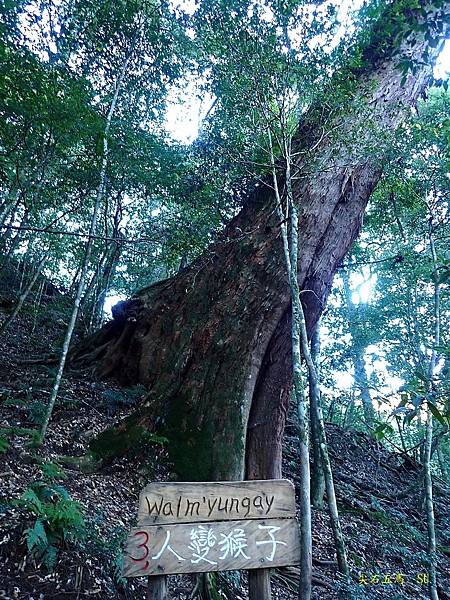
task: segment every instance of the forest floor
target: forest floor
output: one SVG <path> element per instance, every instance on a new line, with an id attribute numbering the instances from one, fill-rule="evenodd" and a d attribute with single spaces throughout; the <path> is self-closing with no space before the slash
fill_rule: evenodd
<path id="1" fill-rule="evenodd" d="M 55 366 L 29 362 L 48 355 L 59 348 L 65 325 L 60 298 L 47 298 L 38 314 L 30 303 L 7 333 L 0 340 L 0 598 L 32 600 L 93 598 L 99 600 L 114 598 L 131 600 L 145 598 L 146 581 L 139 578 L 125 582 L 120 575 L 121 549 L 128 530 L 135 523 L 139 491 L 150 481 L 166 480 L 172 478 L 164 445 L 149 441 L 144 462 L 138 455 L 118 460 L 103 470 L 88 475 L 60 462 L 61 455 L 83 456 L 90 438 L 130 412 L 143 394 L 143 389 L 121 390 L 111 382 L 99 382 L 90 373 L 68 370 L 44 446 L 36 447 L 33 439 L 47 402 Z M 426 526 L 420 467 L 362 433 L 329 424 L 327 428 L 343 529 L 347 544 L 352 579 L 351 600 L 427 598 L 426 573 Z M 313 513 L 314 600 L 335 600 L 339 586 L 332 536 L 327 513 L 325 509 Z M 440 600 L 450 600 L 450 489 L 437 479 L 435 493 L 439 551 L 438 559 Z M 280 600 L 295 599 L 295 570 L 285 569 L 274 572 L 274 598 Z M 183 600 L 189 599 L 196 582 L 194 576 L 174 576 L 169 579 L 170 598 Z M 246 599 L 245 574 L 220 575 L 219 585 L 228 591 L 227 598 Z M 292 429 L 288 429 L 285 446 L 285 476 L 296 483 L 297 449 Z M 0 298 L 0 317 L 5 317 L 10 309 L 10 300 L 5 296 Z M 45 523 L 47 530 L 45 535 L 37 522 Z"/>

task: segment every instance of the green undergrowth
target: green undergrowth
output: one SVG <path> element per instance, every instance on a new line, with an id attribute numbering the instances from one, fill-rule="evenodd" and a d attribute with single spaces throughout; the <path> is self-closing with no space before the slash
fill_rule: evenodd
<path id="1" fill-rule="evenodd" d="M 13 408 L 20 412 L 24 417 L 23 421 L 25 421 L 32 426 L 42 426 L 46 414 L 51 387 L 51 383 L 54 379 L 56 373 L 55 369 L 44 366 L 45 373 L 35 377 L 32 384 L 28 383 L 18 384 L 17 389 L 13 390 L 1 390 L 0 397 L 3 407 L 8 408 Z M 71 409 L 79 407 L 79 400 L 75 397 L 71 397 L 66 389 L 66 385 L 65 381 L 62 386 L 62 392 L 58 400 L 58 410 Z"/>
<path id="2" fill-rule="evenodd" d="M 35 429 L 19 427 L 6 427 L 1 429 L 0 430 L 0 454 L 7 452 L 10 447 L 10 442 L 16 437 L 23 437 L 28 438 L 28 444 L 26 445 L 33 447 L 36 443 L 39 437 L 39 432 Z"/>
<path id="3" fill-rule="evenodd" d="M 29 556 L 37 563 L 42 563 L 51 571 L 54 567 L 60 550 L 83 539 L 86 534 L 86 527 L 83 512 L 80 504 L 72 499 L 66 489 L 61 485 L 50 481 L 36 480 L 30 484 L 19 499 L 14 501 L 15 505 L 23 509 L 32 523 L 23 531 Z"/>
<path id="4" fill-rule="evenodd" d="M 390 531 L 399 535 L 407 533 L 406 540 L 408 540 L 412 537 L 415 542 L 420 543 L 424 543 L 425 539 L 424 535 L 415 527 L 403 519 L 400 523 L 398 518 L 395 518 L 385 511 L 381 510 L 371 510 L 357 507 L 339 506 L 340 513 L 361 516 L 366 520 L 369 520 L 380 524 Z M 404 519 L 406 519 L 406 515 L 403 515 Z"/>
<path id="5" fill-rule="evenodd" d="M 97 566 L 106 582 L 109 582 L 110 591 L 113 595 L 117 587 L 127 587 L 127 582 L 122 576 L 122 552 L 128 529 L 121 525 L 110 525 L 102 511 L 98 510 L 94 515 L 86 515 L 82 505 L 71 497 L 68 491 L 61 482 L 67 478 L 65 471 L 59 464 L 34 457 L 39 466 L 41 478 L 33 480 L 18 499 L 5 501 L 0 510 L 5 513 L 12 509 L 19 510 L 16 514 L 19 518 L 23 542 L 23 549 L 35 569 L 43 569 L 49 573 L 57 571 L 59 562 L 65 557 L 71 555 L 71 563 L 83 556 L 83 562 Z"/>
<path id="6" fill-rule="evenodd" d="M 132 387 L 123 389 L 108 389 L 103 392 L 103 405 L 102 407 L 109 416 L 114 415 L 120 410 L 135 407 L 145 394 L 147 389 L 142 385 L 137 385 Z"/>

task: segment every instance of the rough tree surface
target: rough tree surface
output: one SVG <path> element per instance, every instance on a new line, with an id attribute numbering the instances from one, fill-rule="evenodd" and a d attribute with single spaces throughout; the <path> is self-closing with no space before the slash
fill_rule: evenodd
<path id="1" fill-rule="evenodd" d="M 280 477 L 281 471 L 281 442 L 290 387 L 290 301 L 280 233 L 270 188 L 262 185 L 253 192 L 239 214 L 230 222 L 220 241 L 212 245 L 200 259 L 173 278 L 152 285 L 114 308 L 114 320 L 75 350 L 74 359 L 95 365 L 103 376 L 114 376 L 124 384 L 144 383 L 150 391 L 146 403 L 131 417 L 95 440 L 91 445 L 93 453 L 106 459 L 127 451 L 148 430 L 160 429 L 169 439 L 168 447 L 178 475 L 186 480 L 201 480 Z M 297 132 L 296 149 L 301 177 L 296 180 L 294 191 L 300 214 L 299 279 L 309 332 L 321 314 L 336 270 L 360 230 L 367 202 L 381 174 L 382 140 L 398 126 L 407 108 L 414 104 L 426 86 L 431 73 L 430 61 L 439 53 L 439 46 L 432 48 L 420 35 L 413 46 L 404 42 L 395 53 L 377 50 L 376 44 L 365 51 L 366 66 L 354 75 L 355 84 L 344 111 L 331 117 L 316 108 Z M 428 65 L 418 63 L 414 74 L 403 76 L 398 64 L 407 57 L 420 60 L 427 48 L 429 52 Z M 421 18 L 412 11 L 408 11 L 409 20 Z"/>

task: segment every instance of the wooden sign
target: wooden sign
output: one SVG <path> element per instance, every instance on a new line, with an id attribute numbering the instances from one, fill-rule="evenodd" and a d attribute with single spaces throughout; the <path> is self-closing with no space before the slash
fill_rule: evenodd
<path id="1" fill-rule="evenodd" d="M 293 519 L 272 519 L 264 520 L 228 521 L 146 527 L 134 528 L 129 536 L 123 573 L 125 577 L 249 569 L 257 569 L 298 564 L 300 553 L 298 527 Z"/>
<path id="2" fill-rule="evenodd" d="M 141 492 L 138 517 L 138 527 L 133 528 L 128 538 L 124 560 L 123 573 L 125 577 L 150 576 L 201 572 L 266 568 L 299 564 L 300 553 L 298 524 L 295 519 L 295 494 L 293 484 L 285 479 L 257 481 L 194 483 L 160 483 L 150 484 Z"/>
<path id="3" fill-rule="evenodd" d="M 213 521 L 270 518 L 291 518 L 295 516 L 295 492 L 293 484 L 287 480 L 253 480 L 234 482 L 170 483 L 157 483 L 149 485 L 140 493 L 138 519 L 139 524 L 185 523 Z"/>

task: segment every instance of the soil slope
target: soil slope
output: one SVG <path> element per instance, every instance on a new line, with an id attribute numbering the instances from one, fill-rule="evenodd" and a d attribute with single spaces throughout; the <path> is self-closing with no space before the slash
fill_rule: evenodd
<path id="1" fill-rule="evenodd" d="M 105 469 L 88 475 L 72 464 L 61 464 L 60 456 L 83 456 L 90 438 L 129 412 L 142 395 L 143 389 L 122 390 L 110 382 L 98 382 L 88 372 L 68 371 L 44 447 L 33 447 L 33 436 L 47 402 L 55 365 L 28 362 L 57 350 L 63 333 L 65 320 L 59 295 L 48 297 L 37 315 L 32 304 L 25 305 L 23 314 L 0 341 L 0 438 L 7 442 L 0 457 L 0 598 L 35 600 L 67 598 L 123 599 L 132 600 L 145 597 L 145 580 L 124 581 L 120 575 L 121 548 L 128 529 L 135 523 L 139 490 L 150 481 L 171 479 L 171 470 L 166 458 L 166 445 L 158 440 L 148 439 L 145 460 L 137 454 L 117 461 Z M 352 574 L 351 599 L 427 599 L 426 574 L 426 529 L 420 466 L 361 433 L 327 424 L 338 497 Z M 27 549 L 26 530 L 35 528 L 39 510 L 28 500 L 16 501 L 29 489 L 43 498 L 46 515 L 52 506 L 67 506 L 85 518 L 79 529 L 71 529 L 76 518 L 71 514 L 61 517 L 60 524 L 71 523 L 61 537 L 57 528 L 52 544 L 55 550 L 45 557 L 32 556 Z M 331 531 L 326 510 L 314 512 L 314 600 L 331 600 L 337 598 L 338 580 Z M 450 600 L 450 489 L 437 479 L 435 489 L 439 552 L 439 588 L 441 600 Z M 274 599 L 295 599 L 296 572 L 293 568 L 274 572 Z M 291 426 L 286 433 L 284 457 L 285 476 L 297 483 L 296 468 L 298 461 L 294 431 Z M 246 598 L 245 574 L 229 574 L 218 579 L 228 598 Z M 170 577 L 170 598 L 189 599 L 196 584 L 195 577 Z M 5 299 L 0 317 L 5 317 L 12 304 Z M 54 564 L 49 571 L 46 561 Z"/>

